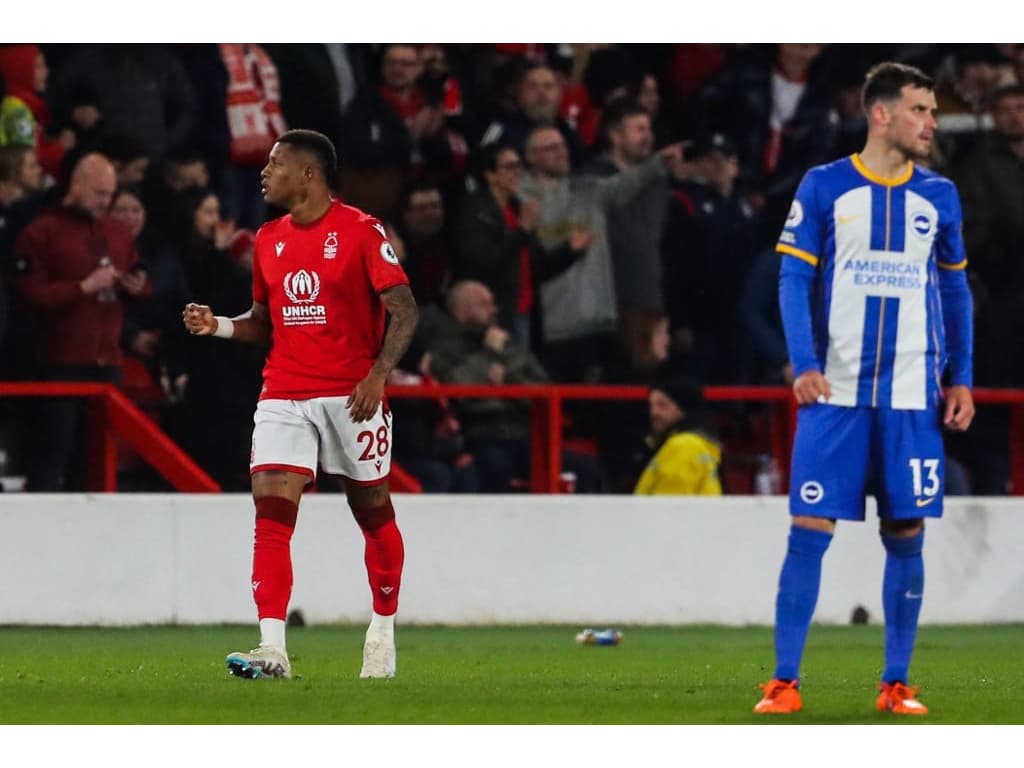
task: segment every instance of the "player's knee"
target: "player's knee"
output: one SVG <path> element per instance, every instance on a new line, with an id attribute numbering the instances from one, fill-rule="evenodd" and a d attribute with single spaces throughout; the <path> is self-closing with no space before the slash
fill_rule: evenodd
<path id="1" fill-rule="evenodd" d="M 887 553 L 895 557 L 908 558 L 920 556 L 923 550 L 924 529 L 923 520 L 884 521 L 880 527 L 880 536 Z"/>
<path id="2" fill-rule="evenodd" d="M 312 480 L 309 476 L 296 472 L 281 470 L 259 470 L 252 475 L 252 494 L 254 498 L 271 497 L 281 497 L 292 500 L 297 504 L 306 486 Z"/>
<path id="3" fill-rule="evenodd" d="M 394 509 L 390 499 L 386 498 L 384 503 L 371 506 L 352 506 L 352 513 L 357 523 L 362 530 L 372 531 L 377 529 L 389 522 L 394 521 L 395 517 Z"/>
<path id="4" fill-rule="evenodd" d="M 351 482 L 346 482 L 345 489 L 348 504 L 352 510 L 367 509 L 382 506 L 390 502 L 390 493 L 387 481 L 374 485 L 357 485 Z"/>
<path id="5" fill-rule="evenodd" d="M 830 545 L 833 535 L 832 530 L 823 530 L 819 528 L 810 528 L 797 525 L 795 521 L 791 527 L 788 542 L 788 551 L 797 554 L 822 556 Z"/>
<path id="6" fill-rule="evenodd" d="M 914 518 L 912 519 L 884 519 L 880 521 L 880 531 L 883 536 L 899 538 L 911 538 L 922 532 L 924 528 L 924 522 L 923 518 Z"/>
<path id="7" fill-rule="evenodd" d="M 278 496 L 263 496 L 254 498 L 257 520 L 262 519 L 271 520 L 291 528 L 295 527 L 297 519 L 298 505 L 290 499 Z"/>
<path id="8" fill-rule="evenodd" d="M 836 526 L 836 520 L 831 518 L 807 516 L 808 515 L 795 515 L 792 519 L 792 527 L 822 532 L 829 534 L 833 534 Z"/>

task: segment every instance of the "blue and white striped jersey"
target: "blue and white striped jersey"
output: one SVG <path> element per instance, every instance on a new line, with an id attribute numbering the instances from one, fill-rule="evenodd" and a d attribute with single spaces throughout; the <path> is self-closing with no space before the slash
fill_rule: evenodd
<path id="1" fill-rule="evenodd" d="M 776 249 L 786 257 L 781 271 L 815 269 L 810 306 L 816 364 L 832 384 L 831 405 L 915 409 L 929 408 L 939 400 L 941 375 L 946 362 L 945 339 L 937 269 L 963 270 L 967 264 L 961 233 L 961 209 L 957 190 L 950 180 L 912 164 L 902 178 L 888 179 L 872 174 L 856 155 L 810 169 L 800 184 Z M 793 360 L 797 374 L 806 370 Z"/>

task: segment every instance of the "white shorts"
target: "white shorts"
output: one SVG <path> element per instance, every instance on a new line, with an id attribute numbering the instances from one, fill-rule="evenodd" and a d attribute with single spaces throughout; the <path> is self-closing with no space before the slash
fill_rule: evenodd
<path id="1" fill-rule="evenodd" d="M 266 470 L 282 470 L 300 473 L 315 479 L 318 469 L 326 474 L 341 475 L 361 485 L 377 485 L 386 480 L 390 472 L 392 433 L 392 414 L 382 403 L 369 421 L 354 424 L 345 405 L 348 396 L 296 400 L 268 399 L 259 401 L 255 412 L 250 461 L 250 473 Z"/>

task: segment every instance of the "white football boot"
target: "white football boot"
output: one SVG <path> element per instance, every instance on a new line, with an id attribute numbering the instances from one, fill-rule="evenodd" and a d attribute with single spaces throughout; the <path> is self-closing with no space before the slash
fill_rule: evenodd
<path id="1" fill-rule="evenodd" d="M 364 647 L 363 663 L 359 678 L 394 678 L 396 670 L 396 648 L 393 634 L 387 635 L 383 633 L 367 631 Z"/>
<path id="2" fill-rule="evenodd" d="M 226 657 L 226 663 L 229 671 L 232 675 L 247 679 L 288 679 L 292 677 L 291 667 L 286 653 L 280 649 L 269 646 L 261 646 L 247 653 L 241 652 L 233 652 Z"/>

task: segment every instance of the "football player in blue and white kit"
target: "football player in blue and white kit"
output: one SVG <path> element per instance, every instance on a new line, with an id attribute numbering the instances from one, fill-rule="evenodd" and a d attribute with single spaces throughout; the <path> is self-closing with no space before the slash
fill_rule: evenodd
<path id="1" fill-rule="evenodd" d="M 839 520 L 865 520 L 865 494 L 875 495 L 886 559 L 883 581 L 885 660 L 876 707 L 906 716 L 928 713 L 907 681 L 924 587 L 923 545 L 924 518 L 942 515 L 944 467 L 943 428 L 964 431 L 972 422 L 972 302 L 966 278 L 959 197 L 953 182 L 914 163 L 928 159 L 936 127 L 934 81 L 915 67 L 885 62 L 868 71 L 861 96 L 869 127 L 863 152 L 810 170 L 800 184 L 776 249 L 782 254 L 778 295 L 794 378 L 793 390 L 799 406 L 790 485 L 791 528 L 777 593 L 775 634 L 776 670 L 754 712 L 789 713 L 801 710 L 799 668 L 819 589 L 822 559 Z"/>

